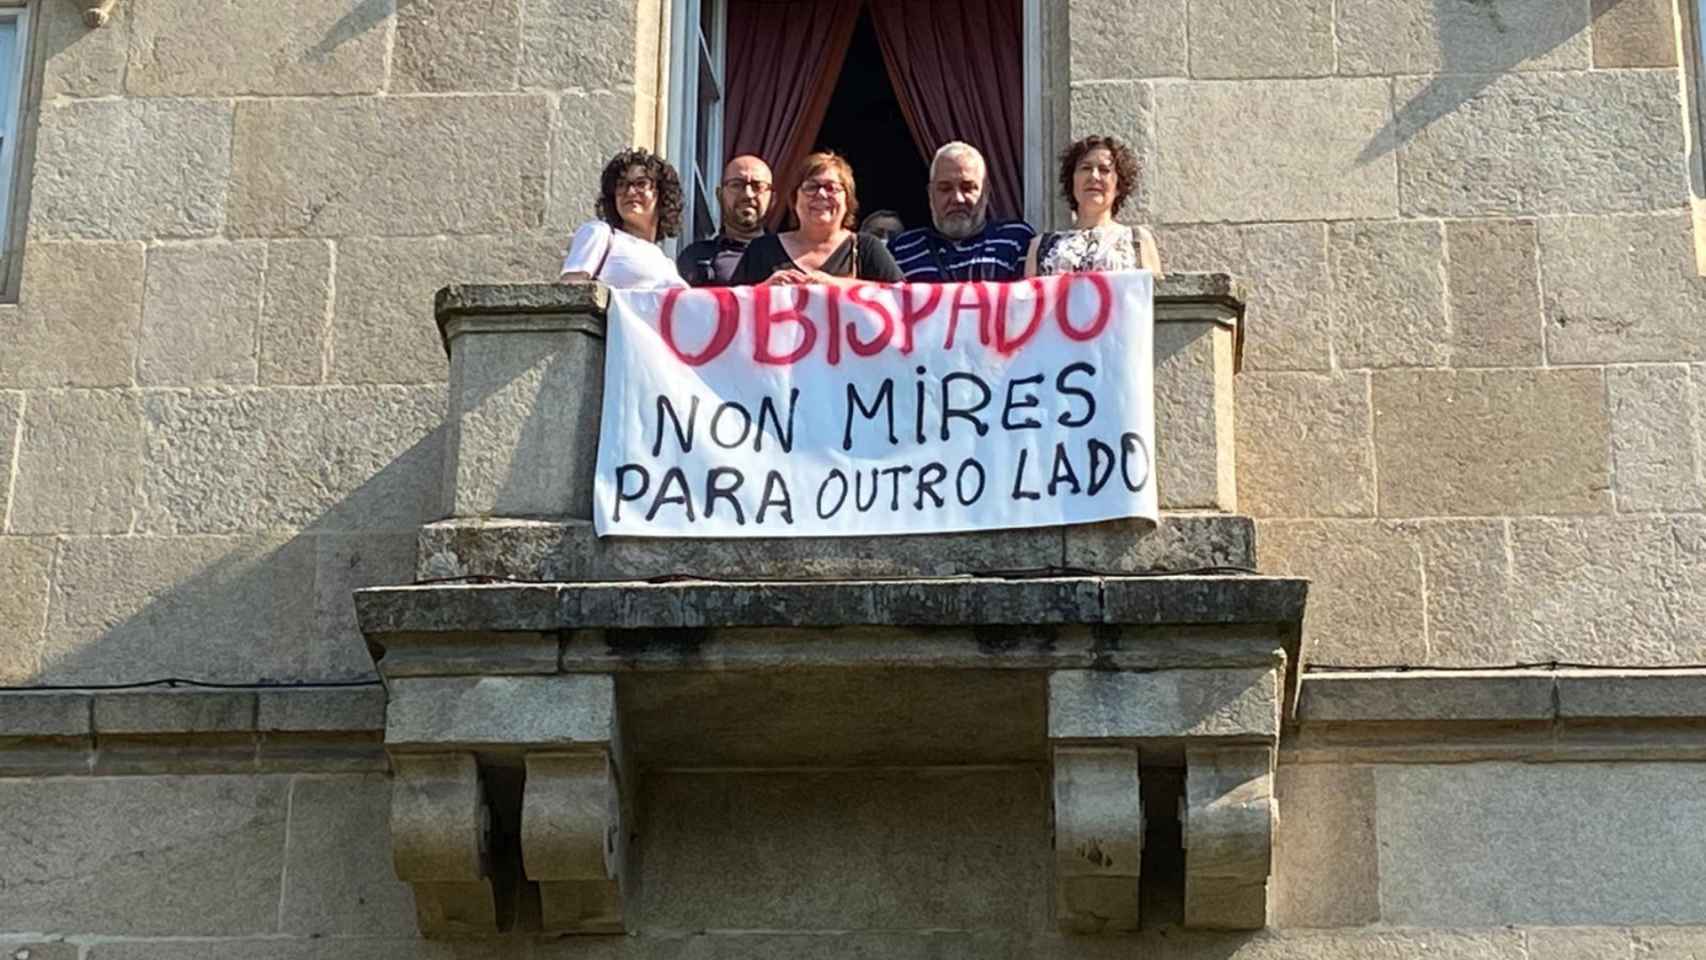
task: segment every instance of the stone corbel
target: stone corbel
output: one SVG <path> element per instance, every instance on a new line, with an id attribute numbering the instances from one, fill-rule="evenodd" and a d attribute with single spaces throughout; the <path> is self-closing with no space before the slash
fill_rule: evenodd
<path id="1" fill-rule="evenodd" d="M 1273 795 L 1273 748 L 1265 747 L 1187 747 L 1186 788 L 1180 812 L 1185 860 L 1185 924 L 1194 928 L 1256 929 L 1266 925 L 1273 831 L 1277 810 Z"/>
<path id="2" fill-rule="evenodd" d="M 90 28 L 98 28 L 107 24 L 110 20 L 119 0 L 81 0 L 81 4 L 84 8 L 83 17 L 85 24 Z"/>
<path id="3" fill-rule="evenodd" d="M 1265 926 L 1275 807 L 1272 791 L 1273 764 L 1280 726 L 1282 665 L 1260 668 L 1244 667 L 1133 672 L 1060 670 L 1050 676 L 1049 729 L 1054 759 L 1056 916 L 1058 928 L 1067 933 L 1110 933 L 1137 929 L 1139 869 L 1145 825 L 1140 796 L 1139 751 L 1155 746 L 1175 755 L 1183 747 L 1185 786 L 1179 813 L 1185 862 L 1184 923 L 1188 928 L 1255 929 Z"/>
<path id="4" fill-rule="evenodd" d="M 521 842 L 527 879 L 539 883 L 544 933 L 618 933 L 624 931 L 622 883 L 625 874 L 627 820 L 619 769 L 607 750 L 586 753 L 537 753 L 527 755 Z"/>
<path id="5" fill-rule="evenodd" d="M 1138 752 L 1132 747 L 1061 747 L 1053 749 L 1053 786 L 1056 923 L 1063 932 L 1083 934 L 1137 930 L 1139 916 L 1139 878 L 1145 826 L 1140 798 Z"/>
<path id="6" fill-rule="evenodd" d="M 427 936 L 490 934 L 497 930 L 496 902 L 491 879 L 490 844 L 491 819 L 474 756 L 465 753 L 394 756 L 391 831 L 394 864 L 397 876 L 413 887 L 420 930 Z"/>
<path id="7" fill-rule="evenodd" d="M 392 834 L 397 876 L 414 886 L 421 932 L 427 936 L 493 934 L 514 924 L 529 923 L 512 895 L 524 881 L 538 885 L 545 933 L 610 933 L 623 931 L 622 885 L 632 808 L 626 792 L 613 677 L 578 674 L 559 676 L 405 676 L 389 678 L 385 741 L 395 775 Z M 500 813 L 495 837 L 481 780 L 482 765 L 491 777 L 492 802 Z M 525 644 L 498 652 L 505 661 L 525 648 Z M 515 824 L 512 803 L 520 806 L 519 824 Z M 518 766 L 524 770 L 524 782 L 512 776 Z M 414 667 L 425 661 L 417 658 L 400 661 Z M 520 850 L 519 866 L 510 852 Z"/>

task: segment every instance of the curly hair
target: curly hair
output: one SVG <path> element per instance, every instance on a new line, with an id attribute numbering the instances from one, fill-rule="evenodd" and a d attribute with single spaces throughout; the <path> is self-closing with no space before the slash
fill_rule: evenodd
<path id="1" fill-rule="evenodd" d="M 1139 166 L 1135 152 L 1124 142 L 1112 136 L 1090 135 L 1073 143 L 1060 154 L 1059 181 L 1062 194 L 1070 209 L 1076 214 L 1078 206 L 1074 191 L 1074 177 L 1077 166 L 1090 151 L 1099 148 L 1109 150 L 1117 177 L 1115 197 L 1112 206 L 1112 213 L 1118 214 L 1127 199 L 1136 189 L 1139 173 Z"/>
<path id="2" fill-rule="evenodd" d="M 831 150 L 820 150 L 810 154 L 803 160 L 793 181 L 793 189 L 796 193 L 811 178 L 827 170 L 834 172 L 846 190 L 846 210 L 842 226 L 850 230 L 856 229 L 858 224 L 858 202 L 853 171 L 845 157 Z M 787 206 L 785 222 L 790 230 L 799 227 L 799 220 L 791 201 Z"/>
<path id="3" fill-rule="evenodd" d="M 644 148 L 634 148 L 617 153 L 603 168 L 600 181 L 600 192 L 596 202 L 597 216 L 614 229 L 623 229 L 623 222 L 616 201 L 616 185 L 631 166 L 642 167 L 656 184 L 657 239 L 677 236 L 681 230 L 684 205 L 682 187 L 678 173 L 668 162 Z"/>

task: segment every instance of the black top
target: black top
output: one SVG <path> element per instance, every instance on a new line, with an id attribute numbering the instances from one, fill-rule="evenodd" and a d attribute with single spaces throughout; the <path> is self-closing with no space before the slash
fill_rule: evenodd
<path id="1" fill-rule="evenodd" d="M 902 282 L 904 277 L 883 242 L 874 236 L 855 233 L 825 260 L 821 271 L 834 276 L 870 280 L 876 282 Z M 787 253 L 778 235 L 768 234 L 751 242 L 735 270 L 731 283 L 736 286 L 762 283 L 779 268 L 800 269 Z"/>
<path id="2" fill-rule="evenodd" d="M 703 239 L 689 245 L 678 254 L 676 262 L 679 273 L 692 286 L 727 286 L 731 284 L 734 271 L 750 242 L 719 235 L 714 237 Z"/>

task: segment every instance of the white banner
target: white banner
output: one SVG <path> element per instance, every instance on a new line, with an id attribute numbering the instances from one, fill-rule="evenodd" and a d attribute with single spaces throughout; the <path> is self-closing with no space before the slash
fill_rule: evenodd
<path id="1" fill-rule="evenodd" d="M 611 292 L 594 516 L 598 535 L 680 537 L 869 536 L 1049 526 L 1130 517 L 1157 518 L 1154 470 L 1152 274 L 1074 274 L 1010 283 L 713 288 Z"/>

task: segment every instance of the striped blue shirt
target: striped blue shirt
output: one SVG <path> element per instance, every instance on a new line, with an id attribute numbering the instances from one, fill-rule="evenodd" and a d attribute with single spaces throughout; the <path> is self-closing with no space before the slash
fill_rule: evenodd
<path id="1" fill-rule="evenodd" d="M 978 280 L 1008 281 L 1022 279 L 1026 252 L 1036 231 L 1023 221 L 989 221 L 980 235 L 961 241 L 950 240 L 932 227 L 916 228 L 902 232 L 889 240 L 889 249 L 908 282 L 940 282 Z"/>

